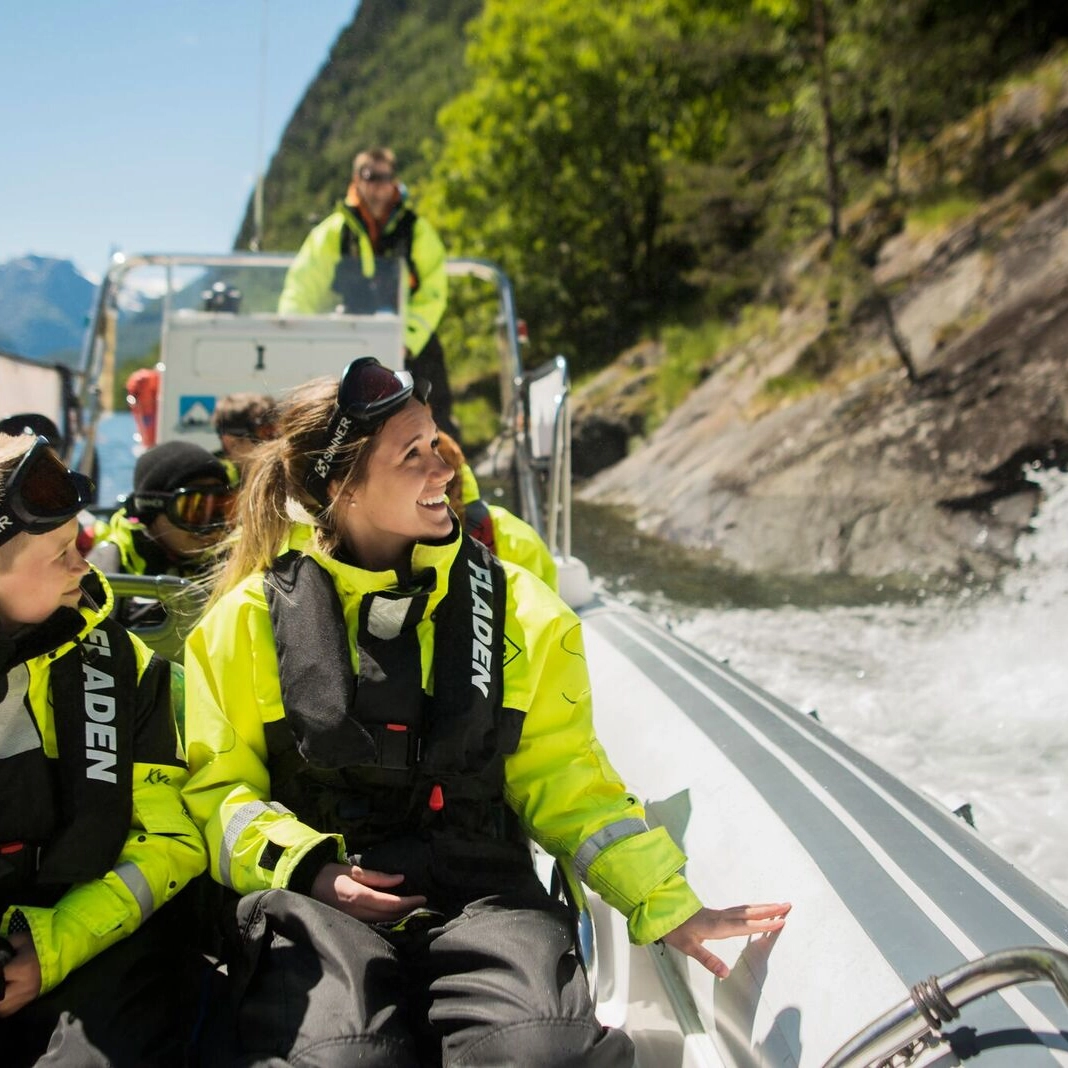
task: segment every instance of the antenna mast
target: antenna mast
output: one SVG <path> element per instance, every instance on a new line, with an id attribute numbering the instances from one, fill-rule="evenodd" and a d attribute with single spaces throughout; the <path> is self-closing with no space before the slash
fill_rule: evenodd
<path id="1" fill-rule="evenodd" d="M 253 204 L 253 233 L 250 243 L 250 250 L 261 251 L 263 236 L 264 210 L 264 137 L 268 29 L 268 14 L 269 0 L 263 0 L 262 9 L 259 72 L 257 141 L 256 152 L 256 181 Z"/>

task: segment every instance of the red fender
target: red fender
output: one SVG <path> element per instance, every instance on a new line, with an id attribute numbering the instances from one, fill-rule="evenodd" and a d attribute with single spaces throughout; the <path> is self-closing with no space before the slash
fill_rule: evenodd
<path id="1" fill-rule="evenodd" d="M 142 444 L 148 448 L 156 444 L 157 430 L 157 414 L 160 377 L 156 369 L 140 369 L 133 372 L 126 381 L 127 401 L 133 415 Z"/>

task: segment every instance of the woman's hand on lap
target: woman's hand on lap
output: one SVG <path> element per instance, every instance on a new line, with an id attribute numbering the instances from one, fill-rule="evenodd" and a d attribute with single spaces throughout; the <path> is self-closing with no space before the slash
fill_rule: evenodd
<path id="1" fill-rule="evenodd" d="M 398 896 L 387 891 L 403 882 L 404 876 L 332 862 L 321 869 L 312 886 L 311 896 L 364 922 L 377 923 L 398 920 L 414 909 L 426 904 L 426 898 L 420 895 Z"/>
<path id="2" fill-rule="evenodd" d="M 0 1003 L 0 1018 L 9 1017 L 39 996 L 41 987 L 41 972 L 39 960 L 32 936 L 23 932 L 10 935 L 8 940 L 16 952 L 15 956 L 3 969 L 5 984 L 4 996 Z"/>

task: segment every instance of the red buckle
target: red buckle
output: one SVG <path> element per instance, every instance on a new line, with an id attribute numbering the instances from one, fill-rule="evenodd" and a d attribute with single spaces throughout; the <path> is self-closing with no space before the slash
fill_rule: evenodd
<path id="1" fill-rule="evenodd" d="M 0 855 L 7 855 L 21 852 L 25 847 L 25 843 L 20 841 L 12 842 L 0 844 Z"/>

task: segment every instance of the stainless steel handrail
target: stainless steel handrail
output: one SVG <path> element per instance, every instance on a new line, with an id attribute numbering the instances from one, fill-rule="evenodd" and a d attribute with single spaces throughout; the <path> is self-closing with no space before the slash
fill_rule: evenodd
<path id="1" fill-rule="evenodd" d="M 116 573 L 105 573 L 105 577 L 116 598 L 140 597 L 157 601 L 165 608 L 166 616 L 164 622 L 128 627 L 152 649 L 168 659 L 181 662 L 185 637 L 198 620 L 207 598 L 207 591 L 198 585 L 182 578 L 165 575 L 139 575 Z"/>
<path id="2" fill-rule="evenodd" d="M 999 951 L 917 984 L 912 989 L 910 998 L 889 1011 L 845 1043 L 826 1063 L 824 1068 L 864 1068 L 871 1065 L 881 1065 L 919 1041 L 940 1034 L 944 1026 L 958 1017 L 960 1008 L 968 1003 L 1005 987 L 1045 979 L 1053 984 L 1063 1001 L 1068 1005 L 1068 953 L 1045 947 L 1024 947 Z"/>

